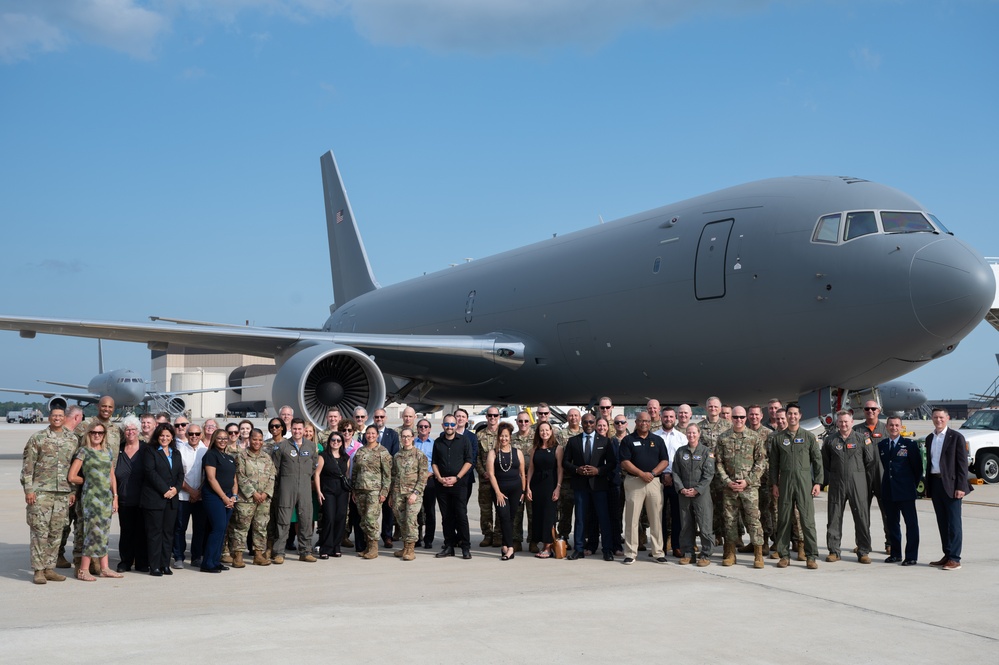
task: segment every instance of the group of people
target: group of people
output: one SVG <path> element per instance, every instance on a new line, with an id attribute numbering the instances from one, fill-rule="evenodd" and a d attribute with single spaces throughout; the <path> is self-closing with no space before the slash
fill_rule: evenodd
<path id="1" fill-rule="evenodd" d="M 430 421 L 406 406 L 398 432 L 387 426 L 384 408 L 369 415 L 359 406 L 348 419 L 335 407 L 327 411 L 327 428 L 318 432 L 286 405 L 268 423 L 269 437 L 246 420 L 220 428 L 213 418 L 199 424 L 163 413 L 112 421 L 114 402 L 107 396 L 98 403 L 98 415 L 85 421 L 79 407 L 50 410 L 48 427 L 32 436 L 25 447 L 22 469 L 35 584 L 66 579 L 55 570 L 72 566 L 63 554 L 75 521 L 73 565 L 77 579 L 118 578 L 133 568 L 160 577 L 185 566 L 189 525 L 191 565 L 208 574 L 245 566 L 244 551 L 252 552 L 254 565 L 283 564 L 285 548 L 295 548 L 302 562 L 342 557 L 341 547 L 351 547 L 364 559 L 378 558 L 380 541 L 388 548 L 402 541 L 394 556 L 413 561 L 416 547 L 433 550 L 439 509 L 444 544 L 435 556 L 472 558 L 467 506 L 477 481 L 483 547 L 498 547 L 504 562 L 523 550 L 526 514 L 528 548 L 537 558 L 554 558 L 557 540 L 568 541 L 570 561 L 601 553 L 604 560 L 633 564 L 642 550 L 661 564 L 670 550 L 679 563 L 706 566 L 719 540 L 723 550 L 722 565 L 735 565 L 737 552 L 753 553 L 753 567 L 762 568 L 767 550 L 781 568 L 789 566 L 792 543 L 808 568 L 817 568 L 818 548 L 812 499 L 828 484 L 827 562 L 840 561 L 843 511 L 850 504 L 859 562 L 871 563 L 870 507 L 876 496 L 884 527 L 888 562 L 912 566 L 918 559 L 919 532 L 915 503 L 921 481 L 933 502 L 944 556 L 931 564 L 950 571 L 961 567 L 961 500 L 970 489 L 963 436 L 949 427 L 945 409 L 933 410 L 934 432 L 925 439 L 926 473 L 921 445 L 901 436 L 901 420 L 893 416 L 882 422 L 876 401 L 865 403 L 865 420 L 855 425 L 849 410 L 836 413 L 836 428 L 822 442 L 802 427 L 799 406 L 770 401 L 766 426 L 760 405 L 725 407 L 716 396 L 705 401 L 706 418 L 694 424 L 690 405 L 662 408 L 656 399 L 636 414 L 634 429 L 604 396 L 593 411 L 568 410 L 566 428 L 555 428 L 548 404 L 517 414 L 515 425 L 501 421 L 497 407 L 486 409 L 486 426 L 477 433 L 468 428 L 468 412 L 460 408 L 442 418 L 442 432 L 433 439 Z M 112 570 L 107 556 L 112 514 L 118 513 L 120 562 Z M 902 549 L 901 519 L 905 519 L 906 541 Z"/>

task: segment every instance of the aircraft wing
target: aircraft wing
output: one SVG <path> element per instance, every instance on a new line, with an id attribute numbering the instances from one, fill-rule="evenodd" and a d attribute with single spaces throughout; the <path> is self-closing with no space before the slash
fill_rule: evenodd
<path id="1" fill-rule="evenodd" d="M 100 400 L 100 395 L 96 395 L 92 393 L 72 393 L 52 391 L 43 391 L 22 389 L 0 388 L 0 392 L 4 392 L 19 393 L 27 395 L 40 395 L 47 399 L 60 395 L 68 400 L 95 403 Z"/>
<path id="2" fill-rule="evenodd" d="M 75 384 L 59 382 L 51 381 L 39 380 L 39 382 L 51 385 L 73 388 L 82 389 L 87 389 L 87 386 L 79 384 Z"/>
<path id="3" fill-rule="evenodd" d="M 414 356 L 478 359 L 515 369 L 524 363 L 525 344 L 519 340 L 500 333 L 484 335 L 419 335 L 364 333 L 347 333 L 244 326 L 156 323 L 139 323 L 87 320 L 0 316 L 0 330 L 19 331 L 22 337 L 32 338 L 38 333 L 145 343 L 152 349 L 163 348 L 170 343 L 229 352 L 275 358 L 295 344 L 313 342 L 346 345 L 388 360 L 412 361 Z"/>
<path id="4" fill-rule="evenodd" d="M 202 393 L 212 393 L 223 392 L 227 390 L 241 390 L 247 388 L 255 388 L 262 387 L 262 383 L 257 385 L 224 386 L 213 388 L 198 389 L 164 392 L 159 392 L 149 391 L 146 395 L 146 399 L 169 398 L 182 395 L 190 395 Z"/>

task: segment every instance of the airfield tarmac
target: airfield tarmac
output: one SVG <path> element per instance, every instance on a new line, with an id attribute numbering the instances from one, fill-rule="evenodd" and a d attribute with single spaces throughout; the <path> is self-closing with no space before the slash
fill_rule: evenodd
<path id="1" fill-rule="evenodd" d="M 734 661 L 742 663 L 947 662 L 996 663 L 999 636 L 999 485 L 977 487 L 965 503 L 963 569 L 945 573 L 927 564 L 940 557 L 940 544 L 930 501 L 917 502 L 921 532 L 920 565 L 907 568 L 882 563 L 883 553 L 875 551 L 873 565 L 859 565 L 854 554 L 835 564 L 824 563 L 825 493 L 815 503 L 821 555 L 818 571 L 808 571 L 799 561 L 780 571 L 769 558 L 764 571 L 751 568 L 752 555 L 741 555 L 734 567 L 695 567 L 653 563 L 642 553 L 634 566 L 603 562 L 599 557 L 576 561 L 536 560 L 525 551 L 509 562 L 499 562 L 499 549 L 473 547 L 473 560 L 433 559 L 434 551 L 418 549 L 415 562 L 401 562 L 384 549 L 372 562 L 351 556 L 309 564 L 290 557 L 283 566 L 253 567 L 207 576 L 188 568 L 163 579 L 131 572 L 120 580 L 31 584 L 23 495 L 19 482 L 21 452 L 29 434 L 42 426 L 0 425 L 0 656 L 4 663 L 97 662 L 251 662 L 388 661 L 473 663 L 546 662 Z M 473 545 L 479 542 L 477 501 L 468 503 Z M 849 510 L 844 525 L 844 552 L 854 546 Z M 920 435 L 928 431 L 929 422 L 906 423 Z M 114 519 L 111 559 L 115 563 L 117 523 Z"/>

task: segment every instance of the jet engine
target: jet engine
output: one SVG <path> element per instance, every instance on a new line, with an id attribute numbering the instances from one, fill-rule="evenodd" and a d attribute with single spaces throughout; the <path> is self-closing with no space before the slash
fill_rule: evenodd
<path id="1" fill-rule="evenodd" d="M 296 412 L 303 414 L 318 427 L 326 427 L 326 411 L 333 406 L 338 407 L 343 415 L 349 418 L 355 408 L 361 406 L 369 412 L 384 407 L 386 388 L 384 377 L 375 362 L 366 354 L 352 347 L 325 343 L 306 342 L 293 345 L 279 360 L 280 365 L 273 382 L 272 398 L 275 409 L 286 404 L 293 406 Z"/>
<path id="2" fill-rule="evenodd" d="M 68 405 L 68 400 L 61 395 L 55 395 L 49 400 L 48 405 L 48 411 L 50 411 L 54 408 L 61 409 L 65 411 Z"/>

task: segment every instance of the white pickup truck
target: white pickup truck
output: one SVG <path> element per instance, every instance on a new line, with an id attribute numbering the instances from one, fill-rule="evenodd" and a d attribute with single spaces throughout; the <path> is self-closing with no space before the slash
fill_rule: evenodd
<path id="1" fill-rule="evenodd" d="M 976 411 L 961 425 L 960 431 L 968 443 L 969 470 L 986 483 L 999 483 L 999 408 L 987 408 Z"/>

